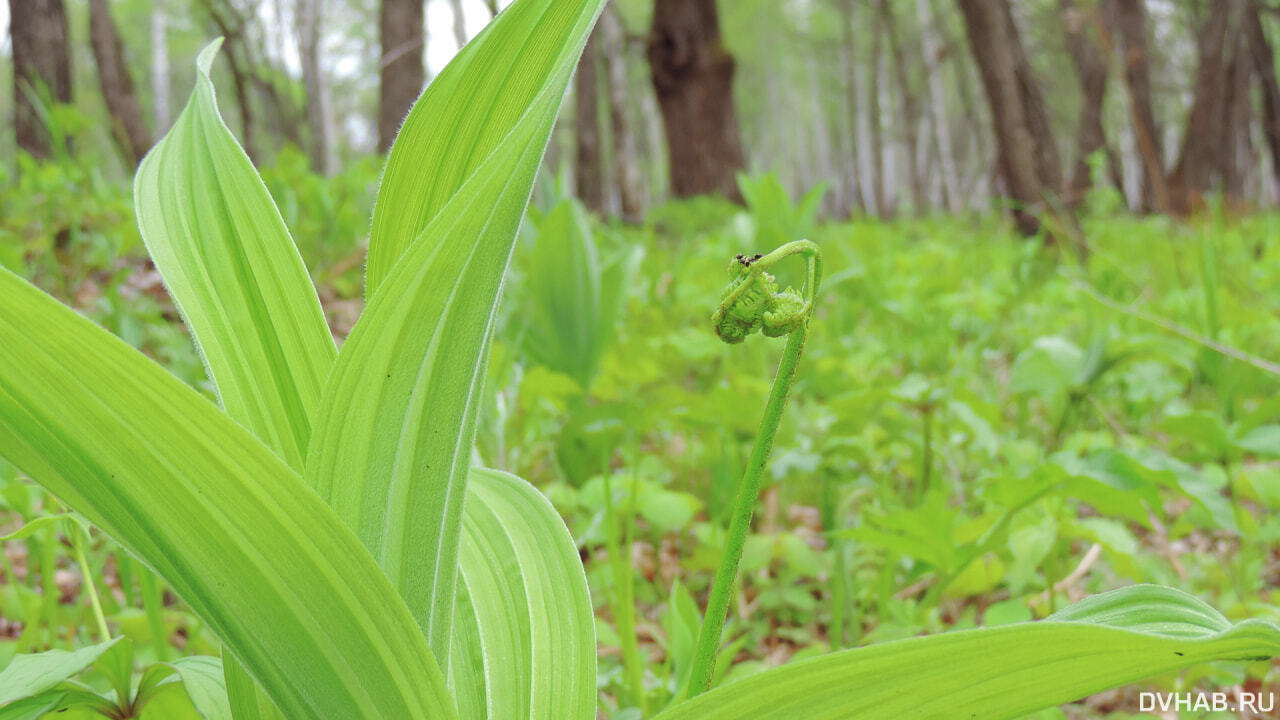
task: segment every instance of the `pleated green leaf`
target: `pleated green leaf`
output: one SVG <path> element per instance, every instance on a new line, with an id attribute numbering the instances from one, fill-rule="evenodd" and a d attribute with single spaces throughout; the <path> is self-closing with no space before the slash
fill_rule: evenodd
<path id="1" fill-rule="evenodd" d="M 150 360 L 9 272 L 0 270 L 0 453 L 144 560 L 207 622 L 289 718 L 451 718 L 456 715 L 444 679 L 411 615 L 365 549 L 292 469 L 247 430 Z"/>
<path id="2" fill-rule="evenodd" d="M 213 84 L 209 75 L 220 41 L 205 48 L 198 57 L 196 85 L 187 106 L 165 138 L 156 145 L 139 166 L 134 191 L 139 227 L 149 252 L 199 346 L 224 408 L 296 469 L 302 468 L 310 435 L 310 423 L 336 353 L 316 292 L 279 212 L 254 167 L 218 114 Z"/>
<path id="3" fill-rule="evenodd" d="M 514 126 L 542 113 L 547 105 L 559 106 L 567 79 L 605 2 L 601 0 L 519 0 L 506 9 L 460 52 L 428 87 L 412 108 L 391 149 L 374 210 L 366 272 L 366 296 L 371 298 L 411 243 L 510 134 Z M 559 88 L 559 92 L 547 93 L 548 88 Z"/>
<path id="4" fill-rule="evenodd" d="M 1233 625 L 1208 605 L 1180 591 L 1154 586 L 1136 586 L 1089 598 L 1044 621 L 954 632 L 887 643 L 837 653 L 771 670 L 710 691 L 659 714 L 659 720 L 736 720 L 741 719 L 873 720 L 978 718 L 1004 720 L 1188 666 L 1209 661 L 1268 659 L 1280 653 L 1280 627 L 1253 619 Z"/>
<path id="5" fill-rule="evenodd" d="M 175 304 L 181 309 L 229 416 L 246 426 L 297 471 L 302 471 L 311 430 L 311 417 L 319 403 L 321 391 L 337 353 L 311 280 L 275 205 L 253 165 L 219 115 L 210 71 L 220 40 L 207 47 L 197 58 L 197 80 L 191 99 L 171 130 L 142 162 L 135 180 L 135 201 L 141 234 Z M 279 716 L 236 663 L 226 663 L 228 689 L 240 720 L 262 720 Z"/>
<path id="6" fill-rule="evenodd" d="M 417 152 L 416 133 L 430 134 L 430 152 L 482 159 L 420 232 L 410 227 L 403 231 L 418 235 L 384 278 L 346 342 L 326 386 L 306 465 L 306 476 L 372 552 L 413 611 L 442 665 L 449 661 L 463 498 L 497 298 L 519 226 L 565 87 L 603 0 L 520 0 L 495 20 L 481 45 L 460 61 L 463 80 L 478 72 L 489 82 L 497 81 L 480 71 L 491 64 L 504 70 L 511 93 L 530 84 L 535 90 L 521 112 L 483 121 L 506 125 L 501 142 L 489 147 L 466 138 L 431 135 L 433 125 L 407 124 L 393 154 Z M 427 191 L 429 161 L 418 161 L 425 174 L 408 178 L 389 171 L 383 182 L 383 207 L 403 200 L 406 214 L 416 212 L 407 196 Z M 432 122 L 450 126 L 458 103 L 473 103 L 470 97 L 454 98 L 471 86 L 455 78 L 456 91 L 423 95 L 418 104 L 440 113 Z M 536 45 L 555 55 L 558 64 L 535 71 L 522 63 L 522 53 Z M 521 38 L 509 44 L 494 44 L 494 38 Z M 433 100 L 448 104 L 433 109 Z"/>
<path id="7" fill-rule="evenodd" d="M 449 681 L 463 717 L 486 720 L 590 720 L 595 717 L 596 669 L 594 618 L 584 570 L 575 544 L 558 513 L 544 496 L 522 479 L 492 469 L 471 470 L 460 552 L 459 602 L 455 607 L 454 649 Z"/>

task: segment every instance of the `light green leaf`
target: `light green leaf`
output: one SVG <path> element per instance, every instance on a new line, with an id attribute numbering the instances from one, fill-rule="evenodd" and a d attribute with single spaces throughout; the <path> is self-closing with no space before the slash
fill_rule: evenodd
<path id="1" fill-rule="evenodd" d="M 421 224 L 378 230 L 379 246 L 398 242 L 400 250 L 370 249 L 370 302 L 345 344 L 325 389 L 306 465 L 306 476 L 368 547 L 414 613 L 443 666 L 449 659 L 463 499 L 497 297 L 518 229 L 566 84 L 603 0 L 521 0 L 502 13 L 479 40 L 432 85 L 448 89 L 426 93 L 411 113 L 430 121 L 412 120 L 403 129 L 383 181 L 379 210 L 409 217 L 422 215 L 418 195 L 435 195 L 441 175 L 467 168 Z M 473 118 L 468 108 L 483 107 L 493 82 L 503 87 L 501 108 Z M 473 123 L 498 133 L 496 142 L 465 129 L 446 136 L 438 131 Z M 407 161 L 413 175 L 394 169 Z M 491 68 L 501 68 L 505 79 L 492 77 Z M 508 102 L 522 97 L 518 111 Z"/>
<path id="2" fill-rule="evenodd" d="M 514 127 L 526 122 L 545 123 L 544 111 L 558 108 L 568 79 L 604 4 L 603 0 L 519 0 L 506 9 L 460 52 L 428 87 L 412 108 L 391 149 L 374 210 L 366 272 L 366 296 L 372 298 L 403 253 L 452 198 L 506 140 Z"/>
<path id="3" fill-rule="evenodd" d="M 1044 621 L 920 637 L 841 652 L 781 667 L 705 693 L 658 715 L 659 720 L 735 720 L 745 717 L 761 720 L 803 718 L 810 720 L 896 720 L 906 717 L 1007 719 L 1146 678 L 1208 661 L 1265 659 L 1280 654 L 1280 627 L 1252 619 L 1232 626 L 1222 615 L 1195 598 L 1175 590 L 1153 586 L 1136 586 L 1092 597 Z"/>
<path id="4" fill-rule="evenodd" d="M 178 659 L 168 664 L 176 670 L 193 705 L 205 720 L 229 720 L 233 717 L 226 690 L 221 659 L 204 656 L 193 656 Z"/>
<path id="5" fill-rule="evenodd" d="M 224 408 L 294 467 L 301 469 L 309 441 L 310 421 L 337 351 L 306 268 L 270 195 L 250 161 L 219 116 L 210 72 L 220 41 L 207 46 L 198 57 L 196 85 L 188 105 L 165 138 L 158 143 L 139 166 L 134 189 L 139 227 L 149 252 L 200 348 Z"/>
<path id="6" fill-rule="evenodd" d="M 523 342 L 525 350 L 533 360 L 555 371 L 573 377 L 584 391 L 589 388 L 612 327 L 600 321 L 599 315 L 607 309 L 602 306 L 602 269 L 587 213 L 575 200 L 566 199 L 553 208 L 539 223 L 529 265 L 518 293 L 525 324 Z"/>
<path id="7" fill-rule="evenodd" d="M 30 537 L 43 528 L 58 525 L 65 521 L 77 523 L 87 534 L 89 529 L 81 518 L 71 513 L 62 513 L 62 514 L 42 516 L 34 519 L 11 533 L 0 536 L 0 542 L 13 541 L 24 539 Z"/>
<path id="8" fill-rule="evenodd" d="M 66 692 L 55 690 L 14 702 L 0 707 L 0 720 L 36 720 L 64 706 L 67 696 Z"/>
<path id="9" fill-rule="evenodd" d="M 210 71 L 220 40 L 199 54 L 195 89 L 187 106 L 171 130 L 141 164 L 135 182 L 135 200 L 141 233 L 176 305 L 181 309 L 228 414 L 253 432 L 297 471 L 301 473 L 311 432 L 311 418 L 337 353 L 312 283 L 276 207 L 254 167 L 218 114 Z M 254 685 L 233 661 L 225 669 L 235 706 L 241 719 L 280 717 L 265 697 L 255 697 Z"/>
<path id="10" fill-rule="evenodd" d="M 56 649 L 34 654 L 21 654 L 14 657 L 0 673 L 0 706 L 5 706 L 16 701 L 35 696 L 52 689 L 62 682 L 76 675 L 92 665 L 120 639 L 115 639 L 70 651 Z"/>
<path id="11" fill-rule="evenodd" d="M 241 426 L 153 362 L 7 271 L 0 270 L 0 453 L 152 566 L 239 657 L 289 718 L 380 717 L 453 717 L 452 705 L 441 674 L 405 606 L 359 542 L 286 464 Z"/>
<path id="12" fill-rule="evenodd" d="M 595 717 L 596 669 L 594 618 L 584 570 L 572 537 L 550 502 L 523 479 L 493 470 L 471 470 L 460 554 L 459 602 L 455 608 L 455 642 L 449 682 L 460 702 L 460 714 L 470 720 L 590 720 Z"/>

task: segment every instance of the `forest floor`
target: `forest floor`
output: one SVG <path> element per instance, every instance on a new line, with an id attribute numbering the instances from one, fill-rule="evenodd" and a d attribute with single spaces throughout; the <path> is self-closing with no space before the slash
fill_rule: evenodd
<path id="1" fill-rule="evenodd" d="M 1199 596 L 1232 618 L 1280 619 L 1274 596 L 1280 570 L 1280 292 L 1280 215 L 1204 216 L 1188 222 L 1095 208 L 1081 224 L 1091 251 L 1087 266 L 1060 250 L 1017 237 L 995 216 L 884 221 L 821 221 L 776 193 L 746 209 L 707 199 L 655 208 L 642 226 L 558 224 L 552 208 L 571 201 L 539 194 L 513 264 L 494 344 L 476 450 L 483 463 L 526 477 L 552 499 L 581 548 L 597 612 L 602 718 L 644 718 L 628 686 L 623 634 L 633 627 L 649 714 L 663 706 L 677 688 L 724 536 L 724 523 L 783 343 L 756 337 L 737 347 L 720 343 L 710 325 L 731 257 L 806 236 L 823 247 L 827 270 L 812 333 L 772 457 L 727 631 L 734 661 L 719 683 L 834 649 L 947 630 L 1039 619 L 1087 594 L 1136 583 L 1168 584 Z M 0 213 L 0 260 L 136 346 L 212 397 L 201 362 L 138 241 L 124 188 L 31 204 L 29 213 Z M 265 172 L 317 283 L 336 337 L 343 339 L 361 310 L 362 235 L 370 197 L 366 176 L 283 182 Z M 14 652 L 82 644 L 91 626 L 83 579 L 63 537 L 40 535 L 5 544 L 0 570 L 0 667 Z M 216 653 L 217 639 L 180 603 L 166 594 L 163 637 L 157 639 L 133 580 L 142 572 L 108 540 L 96 535 L 89 561 L 112 625 L 135 639 L 141 657 Z M 1198 667 L 1032 716 L 1039 718 L 1138 718 L 1141 691 L 1280 692 L 1275 662 Z M 6 466 L 0 470 L 0 535 L 57 509 L 57 503 Z M 563 236 L 597 256 L 585 275 L 550 277 L 534 258 Z M 800 284 L 800 264 L 781 273 L 780 284 Z M 1185 711 L 1156 717 L 1238 717 Z M 1047 483 L 1056 489 L 1028 500 L 1028 489 Z M 610 563 L 611 548 L 628 562 Z"/>

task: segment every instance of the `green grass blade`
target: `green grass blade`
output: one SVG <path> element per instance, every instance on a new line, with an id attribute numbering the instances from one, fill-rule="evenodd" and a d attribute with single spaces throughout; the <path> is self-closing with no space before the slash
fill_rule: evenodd
<path id="1" fill-rule="evenodd" d="M 506 9 L 460 52 L 430 85 L 414 105 L 392 147 L 375 206 L 366 271 L 366 296 L 372 298 L 404 251 L 499 146 L 527 114 L 539 114 L 546 105 L 559 106 L 569 71 L 574 67 L 604 2 L 600 0 L 519 0 Z"/>
<path id="2" fill-rule="evenodd" d="M 563 521 L 547 499 L 523 479 L 493 470 L 471 470 L 460 554 L 460 594 L 466 598 L 456 607 L 454 639 L 470 638 L 471 642 L 455 642 L 454 659 L 450 666 L 450 684 L 457 698 L 474 698 L 465 717 L 482 720 L 590 720 L 595 717 L 596 677 L 594 618 L 584 570 L 576 546 Z M 478 664 L 471 648 L 483 647 L 484 659 Z"/>
<path id="3" fill-rule="evenodd" d="M 297 469 L 302 467 L 310 437 L 310 421 L 337 352 L 316 294 L 301 258 L 262 180 L 218 113 L 210 69 L 221 41 L 207 47 L 198 57 L 196 85 L 188 104 L 170 131 L 141 162 L 134 188 L 139 227 L 149 252 L 199 346 L 224 408 Z"/>
<path id="4" fill-rule="evenodd" d="M 521 0 L 493 23 L 514 28 L 529 43 L 554 47 L 560 60 L 504 136 L 417 236 L 384 280 L 346 341 L 326 387 L 307 462 L 306 476 L 373 553 L 416 616 L 443 667 L 449 661 L 461 518 L 481 384 L 487 364 L 488 344 L 501 285 L 529 195 L 575 60 L 602 2 Z M 433 136 L 453 153 L 480 153 L 485 149 Z M 496 46 L 487 60 L 505 67 L 519 58 Z M 511 12 L 520 7 L 545 9 L 545 13 Z M 411 125 L 401 135 L 427 131 Z"/>
<path id="5" fill-rule="evenodd" d="M 0 453 L 148 563 L 207 622 L 290 718 L 454 718 L 444 679 L 406 607 L 357 539 L 284 462 L 241 426 L 153 362 L 9 272 L 0 270 Z"/>
<path id="6" fill-rule="evenodd" d="M 813 720 L 895 720 L 906 717 L 1007 719 L 1180 668 L 1216 660 L 1249 660 L 1280 655 L 1280 627 L 1254 619 L 1233 625 L 1209 606 L 1180 591 L 1153 586 L 1135 586 L 1090 598 L 1044 621 L 933 635 L 840 652 L 768 671 L 711 691 L 659 714 L 659 720 L 734 720 L 745 717 L 761 720 L 804 717 Z"/>

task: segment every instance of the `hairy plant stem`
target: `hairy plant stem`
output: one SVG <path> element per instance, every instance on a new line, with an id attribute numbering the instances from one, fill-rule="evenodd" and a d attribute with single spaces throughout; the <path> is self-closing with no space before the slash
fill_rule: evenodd
<path id="1" fill-rule="evenodd" d="M 794 382 L 797 366 L 808 332 L 808 318 L 799 328 L 790 334 L 777 371 L 751 455 L 737 494 L 725 547 L 712 587 L 705 616 L 696 643 L 687 695 L 692 697 L 708 689 L 713 675 L 716 657 L 744 543 L 748 534 L 758 495 L 760 483 L 789 392 Z"/>

